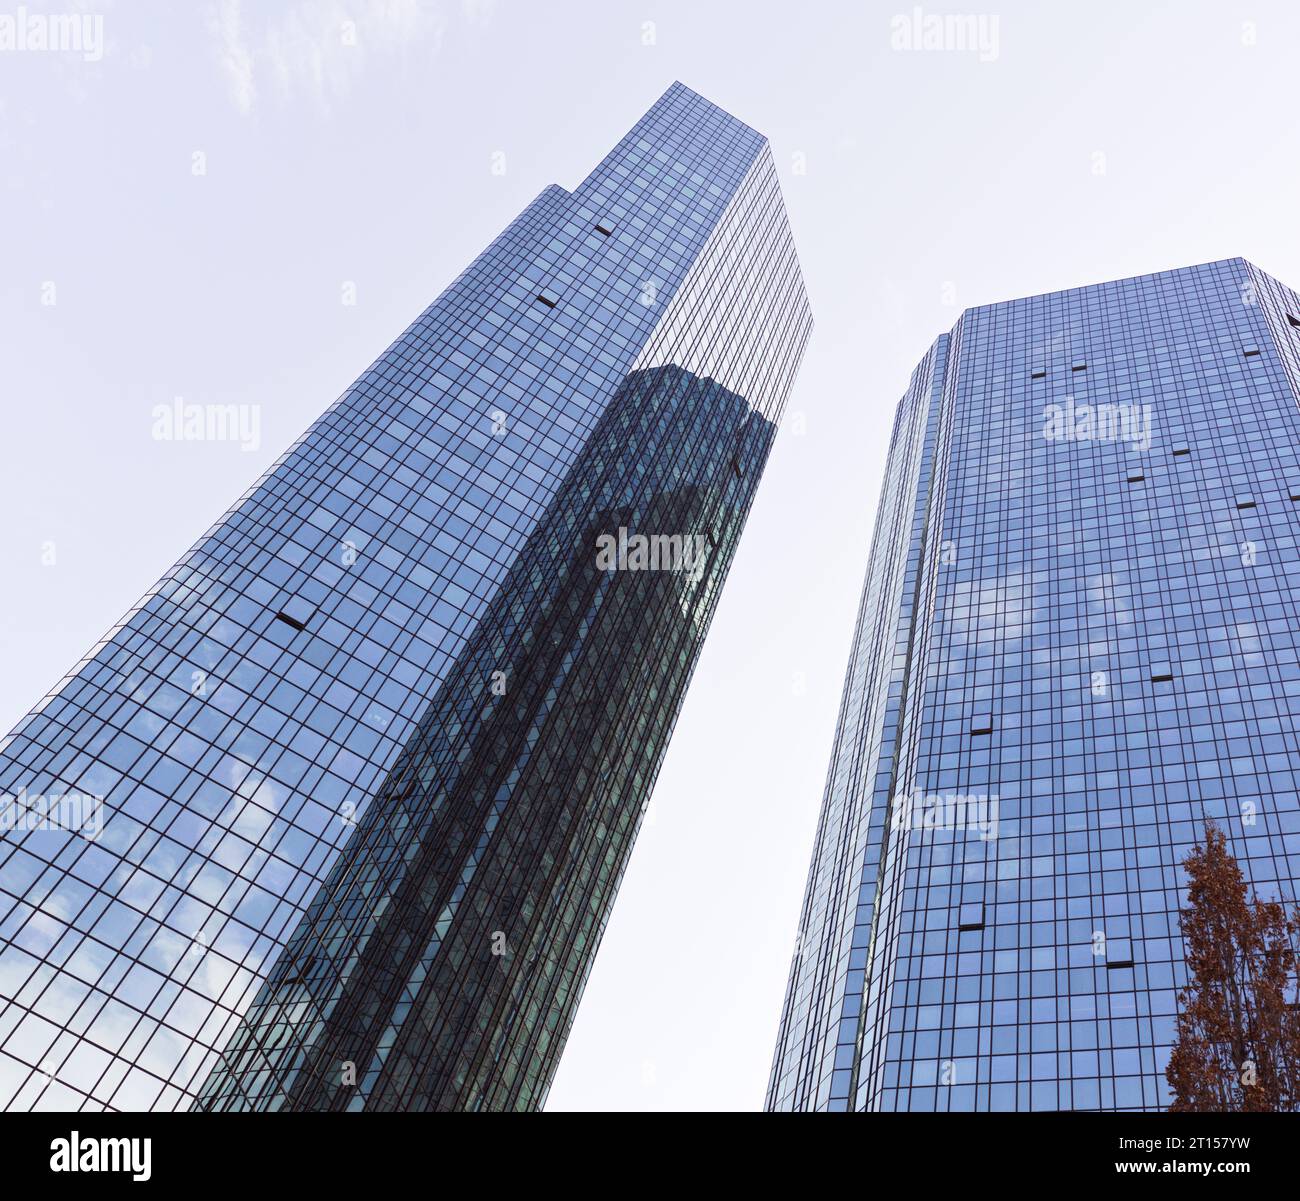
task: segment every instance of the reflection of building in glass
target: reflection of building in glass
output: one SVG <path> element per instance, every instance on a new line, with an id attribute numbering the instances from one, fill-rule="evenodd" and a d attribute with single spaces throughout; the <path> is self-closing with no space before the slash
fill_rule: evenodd
<path id="1" fill-rule="evenodd" d="M 1300 867 L 1300 685 L 1300 556 L 1300 297 L 1238 259 L 968 310 L 917 367 L 898 412 L 768 1096 L 771 1109 L 902 1110 L 1155 1109 L 1168 1103 L 1163 1071 L 1174 1032 L 1175 992 L 1186 977 L 1177 922 L 1181 862 L 1208 818 L 1221 822 L 1258 895 L 1295 900 Z"/>
<path id="2" fill-rule="evenodd" d="M 0 1104 L 16 1109 L 208 1107 L 529 1107 L 543 1098 L 810 326 L 807 307 L 769 150 L 761 136 L 681 85 L 674 85 L 574 192 L 548 187 L 0 745 L 0 794 L 103 796 L 103 834 L 93 841 L 66 829 L 10 830 L 0 844 Z M 616 531 L 712 535 L 702 580 L 657 573 L 595 573 L 594 528 L 607 519 Z"/>
<path id="3" fill-rule="evenodd" d="M 550 1080 L 588 970 L 775 429 L 744 400 L 672 367 L 635 373 L 601 419 L 543 521 L 538 525 L 333 870 L 225 1052 L 226 1070 L 211 1077 L 198 1103 L 204 1107 L 509 1108 L 536 1105 Z M 704 545 L 696 570 L 600 570 L 596 538 L 621 528 L 630 534 L 675 532 Z M 348 1063 L 357 1065 L 355 1088 L 340 1084 Z"/>

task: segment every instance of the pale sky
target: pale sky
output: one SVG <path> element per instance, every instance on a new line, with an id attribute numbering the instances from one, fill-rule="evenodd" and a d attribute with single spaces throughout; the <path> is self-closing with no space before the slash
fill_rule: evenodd
<path id="1" fill-rule="evenodd" d="M 817 325 L 789 409 L 804 418 L 778 438 L 550 1098 L 549 1109 L 754 1109 L 762 1105 L 894 408 L 915 362 L 964 307 L 1240 254 L 1293 287 L 1300 283 L 1300 162 L 1294 82 L 1300 8 L 1290 3 L 1009 3 L 981 12 L 961 2 L 922 6 L 921 15 L 980 15 L 984 48 L 903 49 L 895 17 L 914 27 L 914 5 L 838 0 L 798 6 L 754 0 L 572 0 L 475 2 L 31 3 L 27 11 L 102 17 L 103 54 L 6 49 L 2 25 L 19 6 L 0 0 L 0 389 L 4 426 L 4 587 L 0 589 L 0 725 L 7 730 L 548 182 L 572 188 L 675 78 L 770 136 Z M 260 445 L 159 442 L 150 437 L 154 405 L 185 402 L 261 405 Z"/>

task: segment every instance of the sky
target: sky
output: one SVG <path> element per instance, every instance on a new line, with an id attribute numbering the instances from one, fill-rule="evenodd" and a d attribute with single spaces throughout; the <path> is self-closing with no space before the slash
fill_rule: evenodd
<path id="1" fill-rule="evenodd" d="M 1006 3 L 993 8 L 824 0 L 809 5 L 731 0 L 427 0 L 27 3 L 27 14 L 84 14 L 81 49 L 17 48 L 5 29 L 21 6 L 0 0 L 0 507 L 5 549 L 0 590 L 0 728 L 9 729 L 547 183 L 573 188 L 675 78 L 770 137 L 817 324 L 546 1107 L 550 1110 L 758 1109 L 763 1102 L 895 405 L 916 362 L 965 307 L 1238 255 L 1300 286 L 1300 134 L 1294 88 L 1300 7 L 1290 3 Z M 156 440 L 153 409 L 183 403 L 257 405 L 257 436 L 214 443 Z M 928 17 L 965 16 L 977 37 L 917 38 Z"/>

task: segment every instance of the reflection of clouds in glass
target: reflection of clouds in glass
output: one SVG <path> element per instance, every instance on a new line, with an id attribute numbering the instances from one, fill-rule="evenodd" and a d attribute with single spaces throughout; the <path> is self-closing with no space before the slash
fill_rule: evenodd
<path id="1" fill-rule="evenodd" d="M 1235 651 L 1244 658 L 1247 665 L 1260 665 L 1265 661 L 1262 652 L 1263 640 L 1259 626 L 1255 622 L 1238 623 L 1232 630 L 1233 637 L 1232 644 Z"/>
<path id="2" fill-rule="evenodd" d="M 1090 608 L 1090 617 L 1100 613 L 1112 619 L 1118 624 L 1130 624 L 1133 620 L 1133 607 L 1131 601 L 1131 590 L 1127 581 L 1114 572 L 1104 572 L 1087 577 L 1086 592 Z"/>
<path id="3" fill-rule="evenodd" d="M 17 944 L 22 950 L 34 955 L 43 955 L 52 949 L 67 929 L 72 916 L 71 908 L 66 899 L 54 891 L 48 890 L 42 896 L 37 888 L 28 893 L 28 918 L 25 927 L 14 936 L 11 945 Z M 26 961 L 12 955 L 7 961 L 11 964 Z M 0 953 L 0 965 L 6 962 L 5 956 L 10 948 L 6 947 L 4 953 Z M 21 987 L 21 982 L 13 977 L 14 987 Z M 1 987 L 3 995 L 15 995 Z"/>
<path id="4" fill-rule="evenodd" d="M 287 794 L 287 790 L 274 784 L 269 778 L 250 774 L 246 774 L 236 789 L 230 804 L 222 815 L 220 821 L 224 828 L 257 843 L 270 827 Z"/>
<path id="5" fill-rule="evenodd" d="M 971 645 L 987 650 L 1007 649 L 1008 645 L 1025 637 L 1036 616 L 1034 579 L 1018 572 L 988 580 L 958 581 L 949 588 L 942 600 L 943 618 L 951 631 L 955 643 Z"/>

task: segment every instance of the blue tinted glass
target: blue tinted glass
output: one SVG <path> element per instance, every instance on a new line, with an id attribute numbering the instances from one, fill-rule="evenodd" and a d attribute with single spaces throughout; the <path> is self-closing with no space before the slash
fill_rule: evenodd
<path id="1" fill-rule="evenodd" d="M 103 797 L 89 827 L 67 821 L 5 831 L 0 852 L 0 1103 L 15 1108 L 530 1108 L 544 1098 L 810 329 L 808 308 L 766 140 L 689 89 L 675 84 L 575 191 L 547 187 L 0 745 L 0 792 L 15 798 Z M 617 562 L 601 563 L 602 538 L 614 539 Z"/>
<path id="2" fill-rule="evenodd" d="M 1182 861 L 1209 818 L 1220 822 L 1257 895 L 1295 901 L 1300 851 L 1297 536 L 1300 531 L 1300 298 L 1252 266 L 1236 259 L 968 310 L 917 367 L 898 414 L 768 1098 L 771 1108 L 902 1110 L 1155 1109 L 1169 1102 L 1164 1075 L 1185 968 L 1177 923 Z"/>

